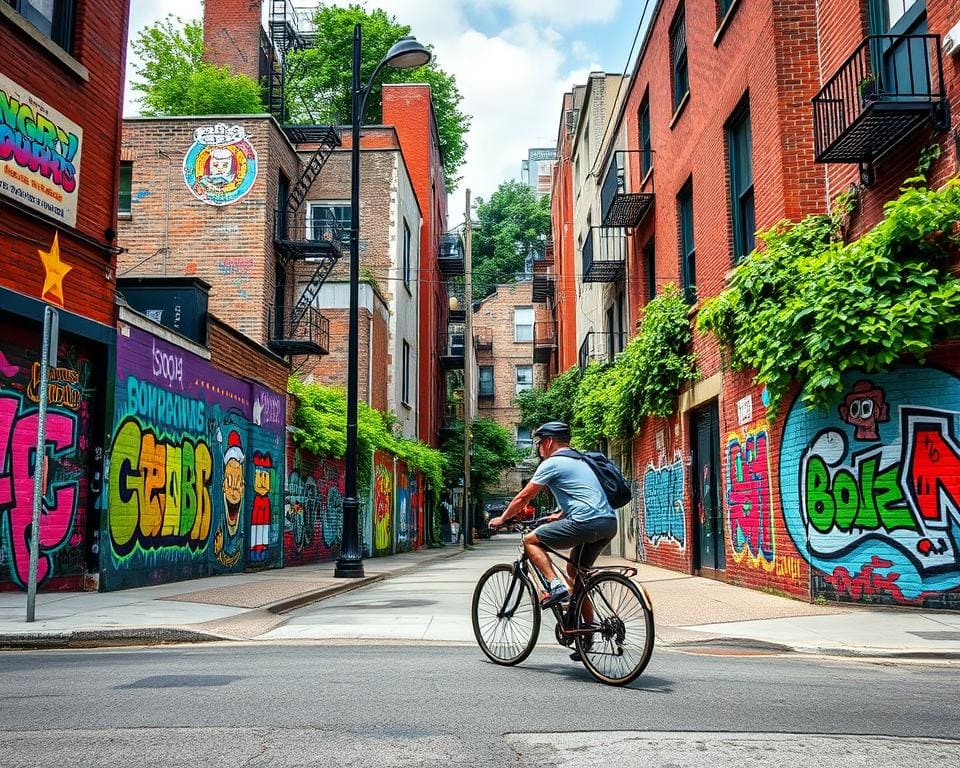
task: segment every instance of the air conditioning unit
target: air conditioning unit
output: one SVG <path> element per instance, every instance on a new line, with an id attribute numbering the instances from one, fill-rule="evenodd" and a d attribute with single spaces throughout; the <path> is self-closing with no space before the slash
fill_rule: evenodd
<path id="1" fill-rule="evenodd" d="M 944 36 L 942 42 L 942 50 L 949 55 L 956 57 L 960 52 L 960 22 L 958 22 Z"/>

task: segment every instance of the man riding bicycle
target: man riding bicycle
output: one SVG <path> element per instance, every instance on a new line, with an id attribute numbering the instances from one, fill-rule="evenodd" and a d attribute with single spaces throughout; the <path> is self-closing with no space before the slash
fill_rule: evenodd
<path id="1" fill-rule="evenodd" d="M 551 521 L 524 535 L 523 544 L 528 557 L 550 584 L 550 591 L 541 602 L 542 608 L 549 608 L 567 599 L 569 595 L 567 584 L 556 572 L 544 545 L 554 549 L 572 549 L 567 572 L 573 584 L 576 577 L 575 566 L 586 568 L 592 566 L 605 546 L 615 537 L 617 529 L 617 516 L 592 468 L 570 450 L 570 427 L 559 421 L 545 423 L 534 432 L 541 462 L 530 481 L 511 502 L 503 514 L 489 521 L 490 527 L 499 527 L 509 520 L 520 516 L 524 508 L 546 486 L 554 496 L 561 511 L 544 519 Z M 555 455 L 565 449 L 567 454 Z"/>

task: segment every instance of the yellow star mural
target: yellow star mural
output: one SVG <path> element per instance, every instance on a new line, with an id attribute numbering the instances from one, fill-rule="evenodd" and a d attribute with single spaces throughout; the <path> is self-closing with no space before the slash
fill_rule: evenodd
<path id="1" fill-rule="evenodd" d="M 60 260 L 58 234 L 56 232 L 52 245 L 49 251 L 38 250 L 46 273 L 41 295 L 41 299 L 47 299 L 64 307 L 63 281 L 66 275 L 73 268 Z"/>

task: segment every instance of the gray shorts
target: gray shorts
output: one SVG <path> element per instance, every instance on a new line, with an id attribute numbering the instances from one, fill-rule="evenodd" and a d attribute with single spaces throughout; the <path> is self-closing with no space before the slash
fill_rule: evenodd
<path id="1" fill-rule="evenodd" d="M 576 564 L 582 567 L 592 566 L 606 545 L 613 539 L 617 531 L 617 519 L 613 517 L 601 517 L 582 522 L 563 518 L 537 528 L 534 532 L 540 542 L 556 550 L 572 549 L 570 559 Z"/>

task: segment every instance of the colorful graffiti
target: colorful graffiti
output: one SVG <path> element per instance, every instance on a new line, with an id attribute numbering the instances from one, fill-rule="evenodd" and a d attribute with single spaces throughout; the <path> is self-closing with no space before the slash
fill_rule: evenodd
<path id="1" fill-rule="evenodd" d="M 393 517 L 393 492 L 394 488 L 393 457 L 387 454 L 377 452 L 374 456 L 373 468 L 374 472 L 373 494 L 374 498 L 373 507 L 374 542 L 373 547 L 375 555 L 387 554 L 391 552 L 393 541 L 392 531 Z"/>
<path id="2" fill-rule="evenodd" d="M 183 171 L 184 179 L 191 192 L 199 200 L 212 206 L 224 206 L 234 203 L 246 195 L 253 186 L 258 170 L 257 155 L 242 125 L 229 126 L 219 123 L 214 126 L 204 126 L 196 129 L 193 143 L 184 158 Z"/>
<path id="3" fill-rule="evenodd" d="M 681 457 L 678 453 L 672 463 L 655 467 L 651 462 L 645 469 L 643 483 L 643 529 L 645 538 L 656 546 L 665 542 L 673 542 L 683 549 L 686 539 L 686 528 L 684 502 L 685 470 Z"/>
<path id="4" fill-rule="evenodd" d="M 405 463 L 401 461 L 396 463 L 395 475 L 396 479 L 396 527 L 397 551 L 408 551 L 411 547 L 410 535 L 411 531 L 411 502 L 409 478 Z"/>
<path id="5" fill-rule="evenodd" d="M 282 561 L 282 483 L 277 473 L 284 463 L 284 432 L 281 422 L 268 426 L 254 422 L 254 404 L 260 402 L 260 422 L 264 410 L 277 408 L 270 398 L 283 398 L 256 385 L 224 374 L 199 357 L 138 328 L 123 326 L 118 337 L 114 439 L 110 448 L 107 481 L 107 511 L 102 522 L 101 540 L 110 544 L 101 549 L 101 583 L 105 589 L 163 582 L 252 567 L 278 566 Z"/>
<path id="6" fill-rule="evenodd" d="M 960 452 L 957 434 L 960 417 L 960 379 L 933 368 L 905 367 L 865 379 L 853 374 L 843 377 L 848 393 L 835 414 L 807 411 L 797 399 L 785 423 L 780 465 L 782 499 L 788 529 L 798 549 L 818 572 L 815 584 L 851 599 L 872 599 L 900 603 L 921 601 L 925 604 L 960 603 Z"/>
<path id="7" fill-rule="evenodd" d="M 0 73 L 0 192 L 71 226 L 75 226 L 79 186 L 83 131 L 80 127 L 5 76 Z"/>
<path id="8" fill-rule="evenodd" d="M 344 466 L 342 460 L 318 459 L 308 454 L 301 454 L 298 450 L 294 462 L 294 466 L 287 478 L 284 509 L 284 542 L 285 560 L 287 564 L 305 564 L 332 560 L 337 556 L 341 539 L 342 527 L 344 480 Z"/>
<path id="9" fill-rule="evenodd" d="M 735 561 L 772 572 L 775 562 L 775 542 L 773 528 L 772 496 L 768 446 L 768 433 L 765 423 L 751 427 L 740 434 L 731 434 L 728 438 L 726 450 L 727 475 L 726 501 L 731 547 Z"/>
<path id="10" fill-rule="evenodd" d="M 51 588 L 77 589 L 82 585 L 86 544 L 84 531 L 88 510 L 88 472 L 92 449 L 90 416 L 96 391 L 92 383 L 92 367 L 84 348 L 62 343 L 59 353 L 60 364 L 50 371 L 48 387 L 49 403 L 46 426 L 45 467 L 40 467 L 37 458 L 37 441 L 39 385 L 39 365 L 25 350 L 39 350 L 39 331 L 32 337 L 13 327 L 3 327 L 3 338 L 11 343 L 0 354 L 0 558 L 0 587 L 25 588 L 29 578 L 29 544 L 31 540 L 35 474 L 39 469 L 45 476 L 42 499 L 39 538 L 38 584 Z"/>

